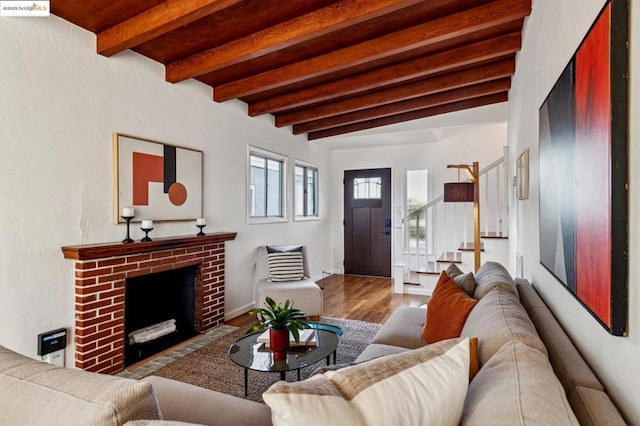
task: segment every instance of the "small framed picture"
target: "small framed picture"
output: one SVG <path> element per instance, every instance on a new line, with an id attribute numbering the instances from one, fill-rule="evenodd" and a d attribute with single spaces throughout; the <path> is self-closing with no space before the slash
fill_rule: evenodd
<path id="1" fill-rule="evenodd" d="M 516 195 L 518 200 L 524 200 L 529 198 L 529 149 L 525 149 L 523 153 L 519 156 L 516 162 Z"/>

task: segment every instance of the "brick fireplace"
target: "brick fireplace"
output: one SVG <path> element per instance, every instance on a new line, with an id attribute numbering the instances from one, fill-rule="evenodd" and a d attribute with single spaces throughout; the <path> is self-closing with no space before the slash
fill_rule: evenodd
<path id="1" fill-rule="evenodd" d="M 204 332 L 224 322 L 225 241 L 235 239 L 236 233 L 212 233 L 203 237 L 189 236 L 154 239 L 150 242 L 114 243 L 61 247 L 65 258 L 75 260 L 75 353 L 76 367 L 89 371 L 111 374 L 124 370 L 125 326 L 125 282 L 129 278 L 191 266 L 197 266 L 195 290 L 195 332 Z"/>

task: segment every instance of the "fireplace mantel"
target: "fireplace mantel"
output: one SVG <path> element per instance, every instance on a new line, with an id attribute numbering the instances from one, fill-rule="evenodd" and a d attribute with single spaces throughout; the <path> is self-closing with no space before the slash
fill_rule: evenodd
<path id="1" fill-rule="evenodd" d="M 196 245 L 222 242 L 236 239 L 237 232 L 219 232 L 217 233 L 211 233 L 204 236 L 179 236 L 164 238 L 156 238 L 149 242 L 142 242 L 126 243 L 118 242 L 71 246 L 63 246 L 62 250 L 65 258 L 76 260 L 87 260 L 126 255 L 146 253 L 169 249 L 188 247 Z"/>

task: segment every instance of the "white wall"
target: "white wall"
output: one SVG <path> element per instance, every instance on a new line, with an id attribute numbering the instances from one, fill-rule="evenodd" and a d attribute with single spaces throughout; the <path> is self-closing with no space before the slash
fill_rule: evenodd
<path id="1" fill-rule="evenodd" d="M 330 171 L 331 156 L 329 151 L 291 134 L 290 129 L 275 129 L 271 116 L 248 118 L 245 104 L 239 102 L 213 103 L 211 88 L 192 79 L 175 85 L 164 82 L 164 66 L 129 51 L 107 59 L 95 53 L 95 35 L 53 16 L 49 18 L 2 18 L 0 25 L 0 235 L 0 344 L 30 356 L 36 356 L 36 335 L 58 327 L 74 328 L 74 262 L 63 258 L 60 246 L 117 241 L 124 239 L 125 225 L 113 225 L 113 180 L 112 133 L 117 132 L 202 150 L 204 154 L 204 214 L 208 220 L 207 232 L 238 231 L 238 239 L 227 243 L 226 317 L 245 312 L 252 304 L 255 248 L 264 243 L 303 243 L 309 246 L 312 276 L 331 269 L 329 225 Z M 246 225 L 246 163 L 248 143 L 318 165 L 321 174 L 320 221 L 259 225 Z M 156 222 L 151 238 L 192 234 L 197 232 L 194 222 Z M 66 365 L 73 365 L 73 339 L 70 335 Z M 133 238 L 143 237 L 139 229 L 133 227 Z"/>
<path id="2" fill-rule="evenodd" d="M 454 128 L 444 132 L 437 142 L 394 146 L 333 151 L 331 185 L 333 189 L 332 194 L 331 211 L 332 223 L 333 265 L 341 271 L 343 256 L 343 232 L 342 221 L 344 217 L 344 197 L 342 189 L 342 181 L 345 170 L 351 170 L 375 168 L 392 168 L 392 207 L 402 206 L 406 172 L 410 169 L 429 169 L 429 184 L 430 200 L 442 194 L 444 182 L 457 181 L 457 171 L 445 168 L 449 164 L 470 164 L 474 161 L 479 161 L 481 169 L 503 156 L 503 148 L 506 144 L 506 123 L 478 126 Z M 393 222 L 400 219 L 392 217 Z M 460 179 L 466 179 L 465 175 Z"/>
<path id="3" fill-rule="evenodd" d="M 638 145 L 640 114 L 640 95 L 637 70 L 640 66 L 640 56 L 636 53 L 640 40 L 640 9 L 637 3 L 631 1 L 631 76 L 629 152 L 630 178 L 630 232 L 629 319 L 629 337 L 611 337 L 590 315 L 539 263 L 539 231 L 538 212 L 539 206 L 538 175 L 538 109 L 575 51 L 605 2 L 601 0 L 536 0 L 533 5 L 533 12 L 526 22 L 522 49 L 517 58 L 516 71 L 509 97 L 509 153 L 512 164 L 524 149 L 530 148 L 530 198 L 524 201 L 512 202 L 510 235 L 511 245 L 511 270 L 515 271 L 515 254 L 522 253 L 524 260 L 524 275 L 533 282 L 603 383 L 617 405 L 631 424 L 640 424 L 640 370 L 637 365 L 640 355 L 640 320 L 638 314 L 640 295 L 637 284 L 640 279 L 640 264 L 634 261 L 640 253 L 640 186 L 633 184 L 640 181 L 640 169 L 637 162 L 640 152 Z"/>

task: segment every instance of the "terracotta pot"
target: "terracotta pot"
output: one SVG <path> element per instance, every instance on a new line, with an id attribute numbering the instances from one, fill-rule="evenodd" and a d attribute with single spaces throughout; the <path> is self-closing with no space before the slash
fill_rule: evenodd
<path id="1" fill-rule="evenodd" d="M 275 351 L 277 352 L 273 352 L 273 355 L 274 361 L 285 361 L 287 358 L 287 352 L 285 351 Z"/>
<path id="2" fill-rule="evenodd" d="M 274 352 L 285 352 L 289 347 L 289 329 L 282 330 L 278 330 L 270 329 L 270 349 Z"/>

